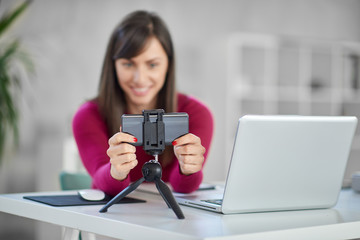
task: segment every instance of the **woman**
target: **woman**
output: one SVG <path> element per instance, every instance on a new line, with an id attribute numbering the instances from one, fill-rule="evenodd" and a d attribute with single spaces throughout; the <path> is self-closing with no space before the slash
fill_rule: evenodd
<path id="1" fill-rule="evenodd" d="M 143 109 L 163 109 L 167 112 L 186 112 L 189 116 L 189 133 L 175 140 L 172 146 L 167 147 L 159 159 L 163 169 L 162 180 L 170 183 L 175 191 L 186 193 L 196 190 L 200 185 L 203 175 L 202 170 L 211 142 L 213 131 L 213 117 L 208 108 L 193 98 L 175 91 L 175 65 L 173 45 L 169 32 L 164 22 L 155 14 L 143 11 L 137 11 L 128 15 L 114 30 L 108 44 L 102 71 L 98 96 L 82 105 L 74 116 L 73 123 L 73 131 L 83 163 L 93 180 L 92 187 L 100 189 L 110 195 L 115 195 L 142 176 L 141 169 L 143 164 L 154 158 L 146 154 L 142 147 L 136 147 L 130 144 L 138 141 L 134 136 L 121 132 L 120 120 L 122 114 L 141 114 Z"/>

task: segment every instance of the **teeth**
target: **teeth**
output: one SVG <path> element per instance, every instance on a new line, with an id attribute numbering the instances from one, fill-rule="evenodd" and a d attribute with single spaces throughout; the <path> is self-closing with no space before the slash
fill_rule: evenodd
<path id="1" fill-rule="evenodd" d="M 148 89 L 148 87 L 143 87 L 145 88 L 134 88 L 134 91 L 144 93 L 142 92 L 146 92 Z"/>

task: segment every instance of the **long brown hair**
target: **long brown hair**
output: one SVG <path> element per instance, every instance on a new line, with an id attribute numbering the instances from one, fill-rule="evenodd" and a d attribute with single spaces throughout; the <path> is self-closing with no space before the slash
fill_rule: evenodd
<path id="1" fill-rule="evenodd" d="M 120 86 L 117 77 L 114 63 L 117 58 L 125 58 L 129 59 L 138 55 L 144 50 L 148 41 L 152 36 L 159 40 L 167 55 L 168 59 L 168 68 L 164 85 L 158 94 L 157 107 L 165 110 L 165 112 L 175 112 L 177 109 L 177 102 L 175 84 L 175 60 L 173 44 L 170 34 L 166 25 L 162 19 L 155 13 L 143 11 L 136 11 L 126 16 L 115 28 L 109 40 L 103 64 L 100 80 L 98 94 L 95 100 L 99 106 L 99 110 L 107 126 L 109 137 L 118 132 L 121 122 L 121 115 L 127 111 L 127 104 L 124 92 Z"/>

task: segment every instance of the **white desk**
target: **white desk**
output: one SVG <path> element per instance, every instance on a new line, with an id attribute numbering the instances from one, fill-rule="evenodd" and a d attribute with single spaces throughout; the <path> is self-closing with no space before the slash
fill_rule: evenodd
<path id="1" fill-rule="evenodd" d="M 186 219 L 178 220 L 171 209 L 168 209 L 162 198 L 158 195 L 134 191 L 130 196 L 147 200 L 147 203 L 125 204 L 116 204 L 109 208 L 107 213 L 98 213 L 102 205 L 70 207 L 54 207 L 28 200 L 23 199 L 23 195 L 40 195 L 59 194 L 59 192 L 25 193 L 0 195 L 0 211 L 45 222 L 116 238 L 127 239 L 173 239 L 280 239 L 343 239 L 360 238 L 360 194 L 346 188 L 341 192 L 338 204 L 332 209 L 246 214 L 224 215 L 182 206 Z M 60 192 L 66 194 L 70 192 Z"/>

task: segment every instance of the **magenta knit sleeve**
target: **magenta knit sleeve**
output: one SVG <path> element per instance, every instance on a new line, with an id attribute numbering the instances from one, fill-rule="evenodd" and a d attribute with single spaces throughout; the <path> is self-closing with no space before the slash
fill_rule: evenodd
<path id="1" fill-rule="evenodd" d="M 189 116 L 189 132 L 199 137 L 203 146 L 205 147 L 206 151 L 204 155 L 205 159 L 203 166 L 205 164 L 210 147 L 213 134 L 213 117 L 209 109 L 203 104 L 196 99 L 190 98 L 187 104 L 185 104 L 181 109 L 180 107 L 179 112 L 187 112 Z M 173 168 L 169 181 L 175 192 L 188 193 L 197 190 L 203 179 L 203 174 L 202 170 L 196 173 L 187 176 L 182 174 L 180 171 L 178 160 L 174 159 L 176 162 L 176 166 L 177 167 Z"/>
<path id="2" fill-rule="evenodd" d="M 110 195 L 115 195 L 123 189 L 128 186 L 130 182 L 128 178 L 122 181 L 117 180 L 112 178 L 110 174 L 110 169 L 111 165 L 109 161 L 109 158 L 106 153 L 108 146 L 108 139 L 107 128 L 98 111 L 96 103 L 88 102 L 79 108 L 73 119 L 72 125 L 74 138 L 77 144 L 80 156 L 85 167 L 92 178 L 92 187 L 100 189 Z"/>

